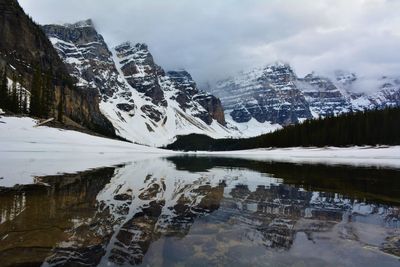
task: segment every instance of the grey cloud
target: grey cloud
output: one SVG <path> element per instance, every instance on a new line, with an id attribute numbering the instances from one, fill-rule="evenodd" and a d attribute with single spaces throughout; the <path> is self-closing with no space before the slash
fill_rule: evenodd
<path id="1" fill-rule="evenodd" d="M 83 19 L 92 18 L 101 34 L 108 40 L 110 45 L 115 45 L 123 41 L 147 42 L 157 62 L 166 69 L 184 68 L 191 72 L 194 78 L 201 83 L 218 80 L 241 70 L 246 69 L 280 60 L 291 63 L 300 76 L 312 71 L 331 73 L 338 68 L 357 72 L 363 75 L 400 75 L 400 57 L 398 51 L 400 44 L 399 19 L 400 1 L 386 0 L 284 0 L 219 0 L 215 1 L 199 0 L 77 0 L 62 1 L 47 0 L 20 0 L 21 5 L 40 24 L 72 22 Z"/>

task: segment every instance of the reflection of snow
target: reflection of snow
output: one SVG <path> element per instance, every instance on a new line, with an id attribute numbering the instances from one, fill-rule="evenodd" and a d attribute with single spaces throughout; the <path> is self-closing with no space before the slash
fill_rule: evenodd
<path id="1" fill-rule="evenodd" d="M 0 207 L 4 208 L 0 210 L 0 225 L 8 221 L 12 221 L 24 211 L 26 207 L 26 199 L 25 194 L 23 191 L 20 195 L 15 195 L 10 204 L 12 206 L 8 206 L 6 205 Z"/>
<path id="2" fill-rule="evenodd" d="M 372 214 L 374 212 L 375 208 L 375 206 L 373 205 L 362 203 L 355 203 L 353 206 L 352 212 L 356 214 L 365 215 Z"/>
<path id="3" fill-rule="evenodd" d="M 191 155 L 208 157 L 213 156 L 235 158 L 252 159 L 262 161 L 276 161 L 302 163 L 324 163 L 329 164 L 368 165 L 395 167 L 400 167 L 400 146 L 389 147 L 313 148 L 257 149 L 253 150 L 216 152 L 204 152 L 190 153 L 168 151 L 84 134 L 79 132 L 46 127 L 45 126 L 34 128 L 35 120 L 30 118 L 0 117 L 0 179 L 0 186 L 12 186 L 16 184 L 30 184 L 35 176 L 53 175 L 61 173 L 69 173 L 118 164 L 152 158 L 157 158 L 169 155 Z"/>

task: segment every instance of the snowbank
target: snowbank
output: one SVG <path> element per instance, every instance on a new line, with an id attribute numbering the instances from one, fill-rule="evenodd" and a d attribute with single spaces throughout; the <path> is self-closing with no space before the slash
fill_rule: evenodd
<path id="1" fill-rule="evenodd" d="M 165 153 L 165 151 L 160 149 L 104 138 L 75 131 L 46 127 L 47 126 L 33 127 L 37 124 L 34 119 L 26 117 L 21 118 L 15 117 L 0 117 L 0 143 L 1 145 L 0 152 L 73 152 L 79 155 L 82 153 L 119 153 L 117 154 L 142 152 L 151 153 Z"/>
<path id="2" fill-rule="evenodd" d="M 275 161 L 299 163 L 309 163 L 342 164 L 360 166 L 371 166 L 400 168 L 400 146 L 390 147 L 311 148 L 263 149 L 223 152 L 176 152 L 158 149 L 110 139 L 98 137 L 74 131 L 52 128 L 43 126 L 34 128 L 36 121 L 30 118 L 0 117 L 0 186 L 12 186 L 16 184 L 23 184 L 32 183 L 34 177 L 39 176 L 78 172 L 90 169 L 146 160 L 169 156 L 176 155 L 238 158 L 265 161 Z"/>
<path id="3" fill-rule="evenodd" d="M 400 146 L 384 146 L 376 147 L 367 146 L 363 147 L 355 147 L 341 148 L 335 147 L 313 148 L 306 148 L 300 147 L 288 148 L 260 149 L 235 151 L 213 152 L 192 152 L 193 154 L 201 156 L 213 156 L 248 159 L 267 161 L 274 161 L 298 163 L 312 163 L 337 164 L 359 166 L 370 166 L 396 168 L 400 168 Z"/>
<path id="4" fill-rule="evenodd" d="M 33 127 L 37 123 L 30 118 L 0 117 L 0 186 L 12 186 L 16 184 L 23 184 L 32 183 L 33 177 L 37 176 L 52 175 L 82 171 L 90 169 L 115 165 L 140 160 L 163 156 L 173 153 L 158 149 L 110 139 L 98 137 L 75 131 L 65 130 L 42 126 L 38 127 Z"/>

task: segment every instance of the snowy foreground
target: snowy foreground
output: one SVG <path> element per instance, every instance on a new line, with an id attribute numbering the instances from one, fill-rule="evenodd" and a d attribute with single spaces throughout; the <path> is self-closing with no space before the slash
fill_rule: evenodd
<path id="1" fill-rule="evenodd" d="M 316 148 L 260 149 L 253 150 L 226 152 L 197 152 L 189 153 L 169 151 L 93 136 L 78 132 L 46 127 L 35 127 L 36 121 L 30 118 L 0 117 L 0 186 L 11 186 L 15 184 L 23 184 L 32 182 L 32 178 L 36 176 L 53 175 L 64 173 L 71 173 L 101 167 L 109 166 L 147 159 L 180 155 L 231 157 L 264 161 L 278 161 L 300 163 L 344 164 L 362 166 L 372 166 L 400 168 L 400 146 L 390 147 Z"/>

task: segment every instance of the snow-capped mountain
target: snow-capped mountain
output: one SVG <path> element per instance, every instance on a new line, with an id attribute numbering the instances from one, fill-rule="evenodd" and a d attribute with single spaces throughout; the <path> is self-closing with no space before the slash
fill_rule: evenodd
<path id="1" fill-rule="evenodd" d="M 177 135 L 196 133 L 206 134 L 215 138 L 230 136 L 232 132 L 226 126 L 224 115 L 220 100 L 210 94 L 199 90 L 189 73 L 183 70 L 166 72 L 155 63 L 147 45 L 139 43 L 135 45 L 129 42 L 125 42 L 110 50 L 104 39 L 96 30 L 91 19 L 73 24 L 57 25 L 45 25 L 43 28 L 62 59 L 66 64 L 71 75 L 76 78 L 78 87 L 95 88 L 99 90 L 102 100 L 100 104 L 101 111 L 113 124 L 118 135 L 128 140 L 147 145 L 160 146 L 172 142 Z"/>
<path id="2" fill-rule="evenodd" d="M 60 58 L 56 50 L 41 29 L 25 12 L 16 0 L 0 0 L 0 14 L 1 18 L 0 37 L 0 70 L 6 72 L 7 80 L 11 90 L 2 93 L 0 104 L 5 112 L 12 112 L 21 114 L 29 111 L 32 115 L 45 118 L 52 117 L 59 122 L 72 127 L 82 127 L 109 137 L 115 137 L 115 131 L 113 126 L 101 112 L 99 108 L 98 92 L 89 88 L 82 90 L 73 86 L 70 82 L 71 78 L 65 65 Z M 12 92 L 12 83 L 16 84 L 16 100 L 11 108 L 6 102 L 7 95 Z M 40 95 L 39 91 L 42 91 L 42 101 L 36 101 L 33 110 L 27 107 L 31 97 L 35 98 L 35 94 Z"/>
<path id="3" fill-rule="evenodd" d="M 96 30 L 91 19 L 73 24 L 57 25 L 47 25 L 43 28 L 66 65 L 71 75 L 76 78 L 78 87 L 97 89 L 101 94 L 100 110 L 111 121 L 119 136 L 134 142 L 155 146 L 160 146 L 173 142 L 176 136 L 194 133 L 205 134 L 215 138 L 235 136 L 247 137 L 269 132 L 287 125 L 301 122 L 307 119 L 336 115 L 352 111 L 400 105 L 400 79 L 384 77 L 374 82 L 375 90 L 367 90 L 371 93 L 360 93 L 367 82 L 353 73 L 338 71 L 332 79 L 312 73 L 300 79 L 289 64 L 277 63 L 240 73 L 235 77 L 219 82 L 212 91 L 213 95 L 199 90 L 191 75 L 184 70 L 166 71 L 156 64 L 146 44 L 125 42 L 111 49 L 101 35 Z"/>
<path id="4" fill-rule="evenodd" d="M 277 64 L 254 70 L 250 72 L 245 72 L 234 78 L 219 83 L 215 91 L 220 96 L 224 106 L 235 122 L 247 122 L 253 118 L 260 122 L 268 121 L 280 124 L 287 124 L 297 122 L 299 118 L 307 118 L 311 117 L 307 102 L 304 96 L 296 85 L 297 78 L 292 70 L 288 65 L 282 64 Z"/>
<path id="5" fill-rule="evenodd" d="M 346 112 L 400 105 L 400 79 L 384 77 L 375 82 L 375 88 L 369 93 L 358 93 L 364 91 L 363 87 L 367 82 L 365 78 L 358 78 L 356 74 L 339 71 L 335 73 L 335 78 L 331 79 L 312 73 L 301 79 L 297 76 L 289 64 L 277 63 L 240 73 L 232 78 L 218 82 L 211 92 L 220 98 L 225 109 L 225 115 L 228 121 L 242 130 L 252 127 L 256 124 L 286 125 L 300 122 L 306 119 L 322 117 L 341 114 Z M 263 127 L 263 133 L 271 131 L 271 127 Z"/>

